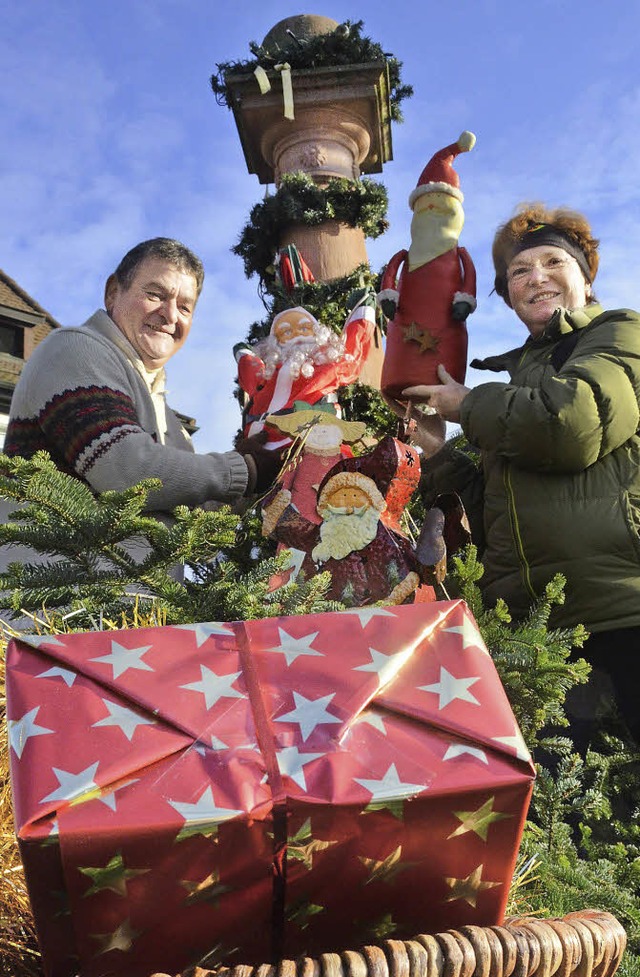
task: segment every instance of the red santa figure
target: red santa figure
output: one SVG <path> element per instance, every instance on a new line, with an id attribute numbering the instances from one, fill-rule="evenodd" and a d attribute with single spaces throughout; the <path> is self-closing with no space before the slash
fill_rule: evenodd
<path id="1" fill-rule="evenodd" d="M 332 399 L 339 388 L 355 381 L 372 345 L 375 329 L 375 303 L 372 296 L 365 298 L 350 314 L 339 337 L 302 307 L 288 308 L 274 317 L 269 337 L 252 347 L 241 345 L 234 349 L 238 366 L 238 380 L 249 399 L 244 414 L 244 435 L 251 436 L 266 430 L 268 439 L 267 447 L 277 448 L 290 443 L 291 437 L 285 437 L 273 426 L 265 424 L 267 416 L 290 412 L 295 401 L 304 401 L 311 405 Z"/>
<path id="2" fill-rule="evenodd" d="M 465 319 L 476 308 L 476 277 L 474 265 L 466 250 L 457 244 L 464 223 L 463 196 L 459 188 L 459 178 L 451 163 L 459 153 L 469 151 L 475 143 L 475 135 L 465 130 L 456 142 L 437 152 L 428 163 L 408 200 L 413 212 L 410 249 L 397 252 L 390 260 L 384 274 L 378 300 L 389 320 L 382 383 L 383 392 L 397 399 L 406 386 L 438 383 L 437 367 L 441 362 L 458 382 L 463 382 L 466 370 L 467 338 Z M 400 280 L 396 283 L 402 265 Z"/>

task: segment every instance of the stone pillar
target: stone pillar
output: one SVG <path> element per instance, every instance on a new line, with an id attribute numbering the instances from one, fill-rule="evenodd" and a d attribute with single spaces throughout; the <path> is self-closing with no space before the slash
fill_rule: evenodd
<path id="1" fill-rule="evenodd" d="M 268 73 L 271 89 L 263 95 L 253 74 L 229 75 L 227 82 L 232 108 L 249 172 L 257 175 L 260 183 L 278 185 L 284 174 L 299 171 L 309 174 L 316 183 L 324 186 L 332 176 L 358 180 L 362 174 L 381 172 L 384 163 L 392 158 L 388 73 L 386 63 L 374 62 L 369 64 L 343 65 L 291 71 L 295 119 L 285 119 L 281 75 L 277 70 Z M 364 235 L 361 229 L 330 221 L 317 226 L 292 225 L 284 231 L 280 245 L 295 243 L 318 281 L 327 281 L 349 275 L 357 266 L 368 262 Z M 334 30 L 339 24 L 329 18 L 300 14 L 278 22 L 264 38 L 263 47 L 271 53 L 291 45 L 291 33 L 301 41 Z M 382 341 L 378 336 L 377 350 L 361 377 L 364 381 L 378 387 L 382 360 Z"/>

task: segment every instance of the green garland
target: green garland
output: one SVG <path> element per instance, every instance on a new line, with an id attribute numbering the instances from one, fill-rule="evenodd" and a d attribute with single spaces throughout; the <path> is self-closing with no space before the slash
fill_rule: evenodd
<path id="1" fill-rule="evenodd" d="M 254 58 L 238 61 L 216 63 L 216 73 L 211 76 L 211 86 L 218 104 L 230 106 L 232 98 L 227 82 L 230 76 L 252 73 L 258 65 L 268 71 L 281 62 L 288 62 L 293 70 L 383 62 L 387 63 L 389 74 L 391 120 L 402 122 L 402 114 L 399 107 L 402 100 L 414 94 L 412 86 L 402 84 L 401 75 L 402 63 L 384 51 L 379 44 L 362 35 L 363 21 L 345 21 L 332 32 L 307 39 L 292 38 L 289 44 L 274 51 L 270 51 L 252 41 L 249 46 Z"/>
<path id="2" fill-rule="evenodd" d="M 302 306 L 314 315 L 318 320 L 338 334 L 342 331 L 346 318 L 365 289 L 371 289 L 375 292 L 379 291 L 380 275 L 373 272 L 366 263 L 356 267 L 350 274 L 325 282 L 306 282 L 293 287 L 289 293 L 279 281 L 274 281 L 268 292 L 269 300 L 264 302 L 269 312 L 262 321 L 256 321 L 251 324 L 247 338 L 248 343 L 252 344 L 266 337 L 269 333 L 274 316 L 286 309 L 296 306 Z M 379 325 L 384 331 L 386 320 L 380 314 Z"/>
<path id="3" fill-rule="evenodd" d="M 328 220 L 337 220 L 352 227 L 360 227 L 366 237 L 375 238 L 385 232 L 389 226 L 386 217 L 388 198 L 385 186 L 367 178 L 353 181 L 343 178 L 332 178 L 325 187 L 318 186 L 309 175 L 299 172 L 284 175 L 277 191 L 252 208 L 248 221 L 232 251 L 243 259 L 245 274 L 248 278 L 257 273 L 267 290 L 274 279 L 273 261 L 280 244 L 283 231 L 289 225 L 299 223 L 309 226 L 316 226 Z"/>

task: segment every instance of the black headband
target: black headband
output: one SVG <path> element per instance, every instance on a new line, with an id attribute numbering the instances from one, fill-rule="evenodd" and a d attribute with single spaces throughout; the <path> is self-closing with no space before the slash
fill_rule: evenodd
<path id="1" fill-rule="evenodd" d="M 591 274 L 584 251 L 561 231 L 552 225 L 544 224 L 537 226 L 526 232 L 523 236 L 514 246 L 510 261 L 518 254 L 532 248 L 546 245 L 560 248 L 575 258 L 587 282 L 591 283 Z"/>

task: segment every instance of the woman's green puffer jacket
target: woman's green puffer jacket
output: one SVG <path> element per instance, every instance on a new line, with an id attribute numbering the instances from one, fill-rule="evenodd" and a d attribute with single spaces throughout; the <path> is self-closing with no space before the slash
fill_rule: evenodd
<path id="1" fill-rule="evenodd" d="M 591 632 L 640 626 L 640 314 L 630 310 L 605 311 L 596 304 L 575 311 L 558 310 L 541 337 L 529 339 L 521 348 L 474 364 L 476 368 L 509 372 L 511 383 L 489 382 L 474 388 L 462 401 L 461 424 L 469 443 L 481 451 L 484 482 L 484 575 L 481 585 L 490 604 L 502 596 L 515 616 L 523 616 L 554 574 L 563 573 L 567 579 L 565 604 L 554 611 L 554 626 L 571 626 L 583 622 Z M 468 458 L 453 458 L 446 448 L 426 464 L 426 482 L 430 481 L 429 468 L 434 465 L 432 490 L 463 489 L 471 483 Z"/>

